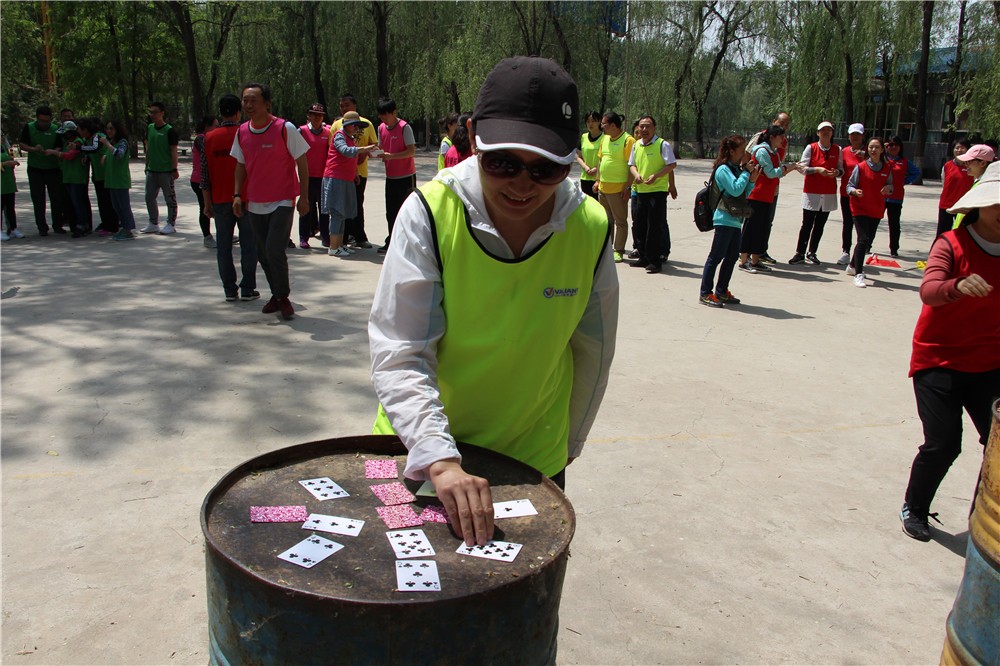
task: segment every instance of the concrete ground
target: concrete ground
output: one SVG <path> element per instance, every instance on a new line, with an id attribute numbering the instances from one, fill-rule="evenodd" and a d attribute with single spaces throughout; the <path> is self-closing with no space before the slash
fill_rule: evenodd
<path id="1" fill-rule="evenodd" d="M 907 374 L 911 335 L 920 307 L 916 260 L 924 258 L 934 232 L 938 185 L 907 188 L 900 269 L 875 268 L 869 288 L 858 290 L 833 262 L 839 254 L 840 213 L 834 214 L 819 252 L 823 266 L 778 266 L 771 275 L 736 272 L 731 288 L 744 304 L 716 311 L 697 303 L 699 279 L 712 234 L 699 234 L 691 220 L 692 198 L 708 174 L 709 161 L 685 160 L 677 171 L 681 197 L 669 205 L 673 248 L 668 269 L 656 276 L 621 264 L 621 313 L 618 348 L 607 396 L 584 456 L 569 469 L 567 490 L 579 519 L 562 602 L 559 661 L 566 664 L 931 663 L 939 659 L 946 619 L 962 577 L 969 505 L 982 454 L 967 424 L 966 448 L 935 499 L 943 525 L 929 544 L 902 535 L 897 514 L 921 431 Z M 382 258 L 371 249 L 344 261 L 315 251 L 289 250 L 296 319 L 285 323 L 259 312 L 262 303 L 224 303 L 213 251 L 203 248 L 185 163 L 178 189 L 181 207 L 178 235 L 117 243 L 96 238 L 36 237 L 23 169 L 19 169 L 18 219 L 29 238 L 2 244 L 2 659 L 9 664 L 198 664 L 207 662 L 205 575 L 199 509 L 205 494 L 225 472 L 254 455 L 305 441 L 368 433 L 377 403 L 370 385 L 366 321 Z M 799 227 L 801 177 L 793 173 L 783 182 L 770 253 L 787 261 Z M 382 179 L 374 166 L 366 204 L 369 233 L 374 241 L 385 235 Z M 141 227 L 145 222 L 140 164 L 134 164 L 133 207 Z M 431 177 L 433 157 L 420 157 L 420 183 Z M 887 254 L 887 231 L 882 223 L 874 250 Z"/>

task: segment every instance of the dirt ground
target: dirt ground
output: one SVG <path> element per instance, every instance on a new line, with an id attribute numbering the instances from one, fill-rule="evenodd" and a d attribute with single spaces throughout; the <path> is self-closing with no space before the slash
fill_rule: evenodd
<path id="1" fill-rule="evenodd" d="M 771 275 L 736 272 L 731 288 L 744 304 L 716 311 L 697 303 L 700 274 L 711 239 L 690 221 L 694 194 L 708 175 L 709 161 L 684 160 L 677 171 L 680 194 L 669 210 L 673 250 L 668 268 L 657 276 L 620 265 L 621 311 L 617 353 L 605 402 L 584 454 L 568 471 L 567 492 L 579 519 L 562 602 L 559 661 L 564 664 L 937 663 L 963 566 L 969 505 L 982 454 L 968 422 L 965 453 L 947 476 L 934 505 L 943 523 L 927 544 L 903 536 L 897 515 L 921 430 L 907 373 L 911 335 L 920 307 L 916 261 L 925 257 L 934 232 L 939 185 L 906 188 L 900 267 L 870 270 L 872 284 L 862 291 L 833 263 L 839 254 L 840 213 L 833 214 L 819 253 L 822 266 L 779 264 Z M 2 659 L 8 664 L 204 664 L 208 659 L 201 501 L 222 474 L 252 456 L 301 442 L 368 433 L 377 404 L 370 383 L 366 322 L 382 258 L 370 249 L 346 261 L 314 251 L 289 250 L 296 319 L 287 323 L 259 312 L 261 303 L 224 303 L 213 251 L 203 248 L 184 162 L 178 190 L 181 203 L 178 234 L 125 242 L 36 236 L 23 168 L 19 169 L 18 220 L 29 238 L 2 244 Z M 801 176 L 791 174 L 783 183 L 769 252 L 784 263 L 792 254 L 800 220 Z M 382 177 L 374 166 L 365 205 L 372 241 L 385 235 Z M 132 202 L 140 227 L 146 223 L 140 164 L 133 164 Z M 433 156 L 420 157 L 420 183 L 433 176 Z M 888 253 L 884 221 L 874 250 Z"/>

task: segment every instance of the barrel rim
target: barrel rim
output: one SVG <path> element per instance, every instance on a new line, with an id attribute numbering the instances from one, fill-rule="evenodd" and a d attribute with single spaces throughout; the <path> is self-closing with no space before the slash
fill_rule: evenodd
<path id="1" fill-rule="evenodd" d="M 226 554 L 212 536 L 207 521 L 207 516 L 210 504 L 245 475 L 255 470 L 272 468 L 276 462 L 287 463 L 307 459 L 310 452 L 338 443 L 343 450 L 358 449 L 368 449 L 377 454 L 400 455 L 399 447 L 403 447 L 401 440 L 396 435 L 364 435 L 360 436 L 316 440 L 266 452 L 242 462 L 225 473 L 206 495 L 200 511 L 200 521 L 207 550 L 224 562 L 263 586 L 321 601 L 335 600 L 339 603 L 367 606 L 378 605 L 431 605 L 454 602 L 456 597 L 420 600 L 395 599 L 383 600 L 362 600 L 337 597 L 280 585 L 269 579 L 263 577 Z M 524 468 L 539 476 L 541 484 L 563 496 L 569 515 L 567 542 L 552 557 L 551 562 L 556 562 L 568 556 L 569 546 L 575 533 L 576 515 L 571 503 L 560 488 L 544 474 L 522 462 L 491 450 L 471 444 L 458 442 L 459 452 L 473 448 L 479 454 L 500 459 Z M 538 567 L 528 572 L 492 587 L 491 591 L 532 580 L 544 574 L 546 567 Z"/>

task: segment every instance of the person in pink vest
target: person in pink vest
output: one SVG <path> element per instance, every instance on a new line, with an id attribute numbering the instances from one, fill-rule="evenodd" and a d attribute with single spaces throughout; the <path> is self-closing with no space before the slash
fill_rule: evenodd
<path id="1" fill-rule="evenodd" d="M 308 145 L 307 160 L 309 171 L 309 196 L 310 208 L 308 214 L 299 216 L 299 248 L 310 249 L 309 240 L 318 230 L 325 241 L 326 235 L 325 230 L 329 225 L 329 216 L 322 213 L 319 209 L 323 176 L 326 165 L 327 149 L 331 134 L 330 126 L 325 123 L 325 107 L 319 103 L 313 103 L 307 112 L 307 123 L 297 128 Z"/>
<path id="2" fill-rule="evenodd" d="M 271 90 L 267 84 L 252 82 L 244 86 L 242 97 L 243 111 L 249 119 L 239 127 L 230 153 L 236 160 L 233 212 L 238 219 L 246 212 L 250 220 L 258 252 L 258 260 L 265 273 L 272 295 L 262 309 L 263 313 L 279 313 L 283 319 L 290 320 L 294 315 L 294 308 L 289 300 L 290 284 L 286 251 L 295 207 L 301 216 L 309 213 L 307 144 L 294 124 L 271 115 Z M 246 191 L 246 202 L 240 193 Z"/>
<path id="3" fill-rule="evenodd" d="M 804 174 L 802 201 L 803 215 L 802 225 L 798 236 L 796 250 L 788 264 L 800 264 L 806 261 L 819 265 L 817 251 L 826 223 L 831 212 L 837 210 L 838 188 L 837 179 L 843 175 L 843 162 L 841 148 L 832 142 L 834 127 L 830 121 L 824 121 L 817 126 L 818 141 L 807 145 L 797 166 Z"/>
<path id="4" fill-rule="evenodd" d="M 322 197 L 321 210 L 329 217 L 329 256 L 346 257 L 354 254 L 355 250 L 348 247 L 344 242 L 346 220 L 357 216 L 356 185 L 359 179 L 358 172 L 358 162 L 361 155 L 368 156 L 378 147 L 374 144 L 360 148 L 356 146 L 356 138 L 369 124 L 362 120 L 356 111 L 347 111 L 339 123 L 341 127 L 334 132 L 329 148 L 322 184 Z"/>
<path id="5" fill-rule="evenodd" d="M 856 166 L 867 158 L 864 140 L 865 128 L 860 122 L 849 125 L 849 145 L 842 148 L 842 155 L 844 172 L 841 180 L 840 191 L 840 203 L 843 224 L 842 233 L 842 253 L 837 262 L 838 265 L 846 265 L 850 263 L 853 238 L 854 223 L 847 188 L 847 183 Z"/>
<path id="6" fill-rule="evenodd" d="M 891 174 L 891 168 L 883 159 L 885 150 L 882 138 L 874 137 L 869 141 L 867 150 L 868 158 L 856 166 L 848 181 L 847 188 L 852 216 L 854 221 L 857 238 L 851 263 L 846 270 L 848 275 L 853 275 L 855 287 L 866 288 L 864 271 L 865 259 L 872 245 L 877 227 L 886 211 L 886 197 L 894 192 Z"/>
<path id="7" fill-rule="evenodd" d="M 989 435 L 993 402 L 1000 396 L 1000 162 L 988 166 L 979 184 L 953 203 L 947 213 L 966 213 L 961 226 L 938 236 L 932 246 L 920 288 L 920 297 L 923 305 L 914 331 L 910 369 L 924 441 L 913 461 L 900 515 L 903 532 L 914 539 L 928 541 L 931 537 L 928 521 L 932 502 L 940 484 L 962 449 L 963 410 L 967 413 L 979 434 L 979 443 L 985 446 Z"/>
<path id="8" fill-rule="evenodd" d="M 399 118 L 395 101 L 390 98 L 380 98 L 377 106 L 377 110 L 381 123 L 378 128 L 379 142 L 386 173 L 385 192 L 386 215 L 388 226 L 388 232 L 384 246 L 377 250 L 383 255 L 388 250 L 395 221 L 402 204 L 416 186 L 415 145 L 412 129 L 406 121 Z"/>

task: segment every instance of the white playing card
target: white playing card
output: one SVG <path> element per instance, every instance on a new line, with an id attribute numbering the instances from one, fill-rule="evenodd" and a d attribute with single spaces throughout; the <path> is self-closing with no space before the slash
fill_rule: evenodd
<path id="1" fill-rule="evenodd" d="M 494 515 L 495 519 L 519 517 L 537 515 L 537 511 L 528 499 L 519 499 L 521 500 L 506 501 L 494 503 Z"/>
<path id="2" fill-rule="evenodd" d="M 429 560 L 396 560 L 397 589 L 404 592 L 411 591 L 441 591 L 440 580 L 436 562 Z"/>
<path id="3" fill-rule="evenodd" d="M 436 491 L 434 486 L 431 481 L 425 481 L 419 488 L 415 493 L 417 496 L 432 497 L 437 497 Z"/>
<path id="4" fill-rule="evenodd" d="M 317 531 L 326 532 L 349 536 L 357 536 L 361 531 L 366 521 L 361 520 L 318 514 L 309 514 L 307 519 L 302 526 L 303 529 L 309 529 Z"/>
<path id="5" fill-rule="evenodd" d="M 428 557 L 436 554 L 422 529 L 404 529 L 402 530 L 385 532 L 387 537 L 395 553 L 397 559 Z"/>
<path id="6" fill-rule="evenodd" d="M 328 477 L 318 478 L 298 481 L 300 484 L 314 496 L 317 500 L 325 500 L 346 497 L 350 496 L 344 489 Z"/>
<path id="7" fill-rule="evenodd" d="M 344 547 L 342 545 L 316 535 L 311 535 L 291 548 L 278 555 L 279 558 L 306 568 L 311 568 L 331 555 Z"/>
<path id="8" fill-rule="evenodd" d="M 463 544 L 457 549 L 456 553 L 462 555 L 466 555 L 499 561 L 512 562 L 517 556 L 523 545 L 509 542 L 490 540 L 483 546 L 475 545 L 471 546 L 467 546 Z"/>

